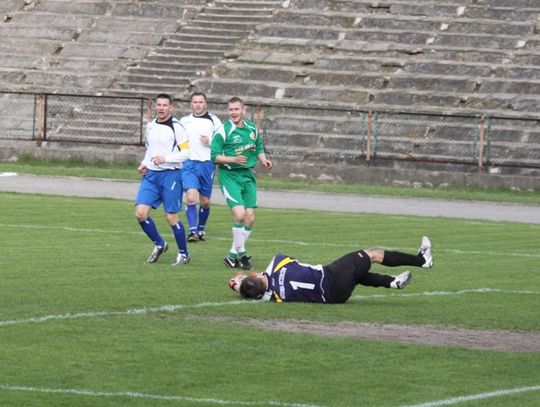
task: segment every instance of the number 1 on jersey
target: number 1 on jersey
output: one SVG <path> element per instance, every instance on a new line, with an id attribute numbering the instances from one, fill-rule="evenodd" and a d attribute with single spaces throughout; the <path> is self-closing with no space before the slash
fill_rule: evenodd
<path id="1" fill-rule="evenodd" d="M 293 290 L 297 290 L 297 289 L 301 288 L 309 290 L 313 290 L 315 288 L 315 284 L 301 282 L 295 281 L 289 281 L 290 285 L 292 286 Z"/>

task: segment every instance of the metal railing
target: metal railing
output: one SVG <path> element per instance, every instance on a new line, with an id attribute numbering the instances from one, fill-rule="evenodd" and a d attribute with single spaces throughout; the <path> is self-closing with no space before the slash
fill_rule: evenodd
<path id="1" fill-rule="evenodd" d="M 485 166 L 504 166 L 540 169 L 540 120 L 527 118 L 468 115 L 447 115 L 417 112 L 402 112 L 300 107 L 274 104 L 270 105 L 248 105 L 248 116 L 257 123 L 265 138 L 265 144 L 269 154 L 286 159 L 301 160 L 320 159 L 351 163 L 397 160 L 444 164 L 460 164 L 475 165 L 481 172 Z M 153 115 L 153 101 L 147 98 L 0 92 L 0 140 L 21 140 L 32 141 L 39 145 L 44 142 L 80 143 L 100 145 L 120 145 L 144 146 L 144 127 Z M 176 108 L 175 115 L 179 117 L 189 112 L 189 100 L 175 100 Z M 209 109 L 226 119 L 226 103 L 210 103 Z"/>

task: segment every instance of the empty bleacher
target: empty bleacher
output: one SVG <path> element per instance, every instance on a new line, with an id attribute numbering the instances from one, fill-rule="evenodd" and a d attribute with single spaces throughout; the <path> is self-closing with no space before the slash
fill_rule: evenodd
<path id="1" fill-rule="evenodd" d="M 140 131 L 130 135 L 125 133 L 139 128 L 132 123 L 140 124 L 139 101 L 128 102 L 120 97 L 149 97 L 161 92 L 176 94 L 186 92 L 192 80 L 202 77 L 257 25 L 272 17 L 274 8 L 282 4 L 277 0 L 251 1 L 219 0 L 210 2 L 203 0 L 124 0 L 115 1 L 91 0 L 76 2 L 68 0 L 28 1 L 3 3 L 4 24 L 0 24 L 0 30 L 3 40 L 0 46 L 0 85 L 2 90 L 59 94 L 116 96 L 108 98 L 97 99 L 80 97 L 62 103 L 66 106 L 55 105 L 62 114 L 51 111 L 53 118 L 47 125 L 48 140 L 80 140 L 87 136 L 88 142 L 112 141 L 139 143 Z M 125 112 L 126 104 L 131 105 L 131 113 Z M 109 116 L 117 114 L 116 120 Z"/>
<path id="2" fill-rule="evenodd" d="M 214 69 L 214 77 L 201 80 L 198 86 L 218 90 L 222 95 L 230 78 L 239 78 L 238 70 L 254 81 L 260 71 L 267 70 L 273 79 L 271 84 L 259 75 L 260 81 L 278 90 L 283 99 L 296 99 L 300 94 L 315 101 L 321 100 L 320 87 L 331 92 L 328 99 L 336 103 L 331 87 L 339 91 L 344 87 L 357 98 L 348 98 L 342 105 L 379 109 L 399 109 L 412 106 L 418 109 L 444 113 L 477 112 L 499 114 L 509 110 L 535 114 L 538 110 L 538 88 L 540 81 L 539 50 L 535 45 L 539 38 L 536 17 L 540 11 L 540 4 L 533 2 L 497 2 L 497 6 L 471 5 L 464 1 L 462 6 L 440 1 L 414 2 L 389 1 L 378 3 L 367 1 L 291 1 L 291 8 L 280 11 L 271 22 L 259 27 L 255 35 L 243 45 L 236 60 L 225 61 Z M 273 93 L 264 87 L 264 98 Z M 254 74 L 248 73 L 251 65 Z"/>
<path id="3" fill-rule="evenodd" d="M 71 111 L 69 123 L 61 124 L 61 115 L 49 124 L 51 139 L 67 140 L 75 135 L 92 134 L 95 141 L 107 141 L 112 129 L 118 141 L 128 143 L 140 137 L 128 123 L 138 119 L 125 111 L 125 97 L 150 97 L 163 90 L 184 99 L 196 88 L 205 91 L 212 101 L 224 103 L 232 96 L 240 95 L 249 103 L 266 105 L 263 123 L 269 152 L 279 159 L 290 159 L 301 165 L 320 159 L 351 164 L 364 164 L 366 154 L 382 159 L 475 162 L 480 117 L 491 118 L 492 136 L 486 149 L 496 164 L 540 163 L 540 130 L 536 130 L 540 114 L 540 3 L 536 0 L 383 0 L 118 0 L 113 2 L 102 0 L 4 0 L 1 5 L 0 84 L 2 90 L 110 96 L 100 101 L 82 98 L 64 112 Z M 376 138 L 366 151 L 367 111 L 374 112 L 371 133 Z M 521 142 L 529 143 L 526 154 L 515 148 Z M 511 127 L 495 118 L 517 119 Z M 115 120 L 113 112 L 127 115 Z"/>
<path id="4" fill-rule="evenodd" d="M 57 93 L 92 94 L 101 94 L 114 83 L 115 79 L 124 73 L 129 66 L 136 64 L 143 59 L 170 34 L 176 32 L 183 20 L 188 19 L 200 11 L 200 1 L 151 1 L 147 2 L 88 0 L 81 3 L 63 0 L 44 0 L 40 1 L 12 2 L 2 10 L 4 21 L 0 25 L 0 34 L 3 40 L 0 50 L 1 59 L 11 62 L 0 65 L 0 76 L 2 87 L 8 90 Z M 13 77 L 13 70 L 18 73 L 17 80 L 5 81 L 5 77 Z"/>
<path id="5" fill-rule="evenodd" d="M 379 112 L 395 112 L 394 118 L 379 114 L 376 130 L 377 144 L 373 152 L 378 157 L 441 161 L 472 161 L 477 153 L 478 120 L 479 116 L 540 118 L 540 70 L 539 27 L 540 3 L 533 1 L 415 1 L 389 0 L 384 2 L 331 0 L 292 0 L 289 8 L 280 10 L 270 22 L 261 26 L 236 52 L 238 58 L 226 60 L 214 67 L 212 76 L 199 80 L 196 85 L 209 91 L 212 97 L 225 99 L 237 93 L 256 103 L 288 106 L 286 114 L 305 124 L 307 129 L 285 129 L 273 122 L 266 129 L 269 150 L 275 155 L 287 157 L 296 149 L 296 159 L 305 162 L 328 153 L 331 139 L 351 146 L 340 154 L 348 163 L 365 154 L 363 143 L 357 143 L 362 124 L 348 130 L 312 132 L 306 122 L 323 121 L 327 126 L 329 113 L 320 118 L 303 115 L 304 107 L 352 109 Z M 518 140 L 509 148 L 507 142 L 491 138 L 488 152 L 495 162 L 515 164 L 540 160 L 540 132 L 536 129 L 538 121 L 520 122 L 531 145 L 528 159 L 512 151 Z M 412 129 L 403 112 L 422 112 L 428 114 Z M 430 114 L 459 116 L 442 124 L 439 117 Z"/>

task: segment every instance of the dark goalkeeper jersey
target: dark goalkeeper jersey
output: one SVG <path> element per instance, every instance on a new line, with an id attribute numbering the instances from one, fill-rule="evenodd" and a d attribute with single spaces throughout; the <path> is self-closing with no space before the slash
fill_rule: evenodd
<path id="1" fill-rule="evenodd" d="M 329 302 L 329 285 L 322 265 L 312 265 L 300 263 L 295 259 L 283 254 L 278 254 L 272 259 L 265 272 L 268 277 L 269 287 L 263 298 L 265 300 L 272 300 L 278 302 L 313 302 L 322 303 Z"/>

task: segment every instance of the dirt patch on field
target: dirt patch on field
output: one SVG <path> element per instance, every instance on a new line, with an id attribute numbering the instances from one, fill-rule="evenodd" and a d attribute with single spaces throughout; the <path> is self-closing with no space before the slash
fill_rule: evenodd
<path id="1" fill-rule="evenodd" d="M 392 341 L 432 345 L 451 346 L 478 349 L 517 352 L 540 351 L 540 333 L 536 332 L 502 331 L 486 330 L 475 330 L 427 325 L 418 326 L 414 325 L 380 324 L 366 323 L 346 321 L 334 324 L 315 323 L 310 321 L 294 320 L 265 320 L 249 319 L 217 318 L 215 319 L 243 325 L 247 325 L 266 330 L 305 333 L 324 336 L 387 341 Z"/>

